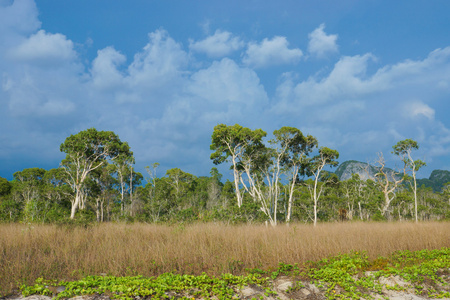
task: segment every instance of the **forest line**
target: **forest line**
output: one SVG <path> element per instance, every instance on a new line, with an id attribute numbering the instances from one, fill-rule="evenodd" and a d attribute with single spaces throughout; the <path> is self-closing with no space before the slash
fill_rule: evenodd
<path id="1" fill-rule="evenodd" d="M 29 168 L 14 173 L 11 182 L 0 177 L 0 220 L 4 222 L 101 222 L 125 220 L 156 223 L 168 222 L 222 221 L 230 223 L 269 223 L 273 226 L 294 221 L 308 223 L 351 220 L 373 221 L 384 220 L 437 220 L 450 219 L 450 183 L 445 184 L 441 192 L 417 185 L 416 173 L 426 163 L 414 158 L 413 152 L 419 148 L 418 143 L 409 139 L 397 142 L 392 152 L 403 163 L 403 169 L 396 171 L 387 168 L 383 154 L 378 154 L 377 167 L 378 173 L 370 179 L 364 181 L 355 173 L 351 179 L 342 181 L 334 174 L 325 170 L 338 165 L 339 152 L 320 145 L 316 138 L 292 127 L 284 127 L 274 131 L 272 139 L 266 141 L 267 133 L 261 129 L 252 130 L 236 124 L 231 127 L 221 123 L 214 128 L 211 139 L 211 158 L 215 164 L 229 164 L 234 179 L 222 182 L 222 176 L 216 167 L 212 168 L 210 175 L 197 177 L 178 168 L 169 169 L 164 176 L 158 177 L 156 173 L 159 163 L 146 167 L 147 175 L 135 171 L 133 153 L 126 142 L 122 142 L 114 132 L 89 129 L 70 136 L 61 145 L 59 149 L 67 155 L 58 168 L 47 170 L 39 168 Z"/>

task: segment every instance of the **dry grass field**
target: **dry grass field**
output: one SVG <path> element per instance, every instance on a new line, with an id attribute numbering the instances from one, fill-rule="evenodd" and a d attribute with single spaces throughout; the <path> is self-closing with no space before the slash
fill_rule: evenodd
<path id="1" fill-rule="evenodd" d="M 0 226 L 0 296 L 10 293 L 22 283 L 31 284 L 39 277 L 50 279 L 67 280 L 78 279 L 86 275 L 106 274 L 120 276 L 140 274 L 146 276 L 156 275 L 166 272 L 190 274 L 199 274 L 203 272 L 213 275 L 224 273 L 242 274 L 246 268 L 276 269 L 279 263 L 299 264 L 354 250 L 367 252 L 370 258 L 388 255 L 397 250 L 414 250 L 450 247 L 450 222 L 408 223 L 321 223 L 316 227 L 300 224 L 292 224 L 288 227 L 281 225 L 275 228 L 258 225 L 244 225 L 234 226 L 221 224 L 167 225 L 133 224 L 101 224 L 86 228 L 77 227 L 73 228 L 53 225 L 36 225 L 4 224 Z"/>

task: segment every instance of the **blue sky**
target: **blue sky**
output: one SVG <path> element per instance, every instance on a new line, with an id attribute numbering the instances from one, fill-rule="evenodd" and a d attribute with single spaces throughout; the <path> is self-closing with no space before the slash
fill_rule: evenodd
<path id="1" fill-rule="evenodd" d="M 160 163 L 160 177 L 169 168 L 178 167 L 197 176 L 208 175 L 213 164 L 210 160 L 210 137 L 214 126 L 221 123 L 232 125 L 236 123 L 253 129 L 261 128 L 269 133 L 283 126 L 292 126 L 316 137 L 320 145 L 339 150 L 341 162 L 352 159 L 368 162 L 376 161 L 378 152 L 383 152 L 391 168 L 400 164 L 390 153 L 394 144 L 408 137 L 419 142 L 421 148 L 413 154 L 428 164 L 419 174 L 427 178 L 433 169 L 450 169 L 450 1 L 379 1 L 373 0 L 297 1 L 172 1 L 0 0 L 0 176 L 11 179 L 13 172 L 32 167 L 56 168 L 64 157 L 58 148 L 67 136 L 92 127 L 102 130 L 112 130 L 129 143 L 136 157 L 136 168 L 144 173 L 144 167 L 156 162 Z M 221 169 L 228 178 L 226 167 Z"/>

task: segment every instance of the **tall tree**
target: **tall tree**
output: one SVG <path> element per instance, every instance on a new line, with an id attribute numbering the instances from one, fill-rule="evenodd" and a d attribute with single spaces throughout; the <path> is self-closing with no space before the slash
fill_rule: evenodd
<path id="1" fill-rule="evenodd" d="M 275 138 L 269 142 L 276 148 L 276 160 L 277 170 L 281 170 L 286 176 L 287 182 L 289 183 L 286 218 L 286 222 L 289 224 L 292 213 L 294 190 L 297 180 L 299 174 L 303 175 L 305 172 L 305 168 L 306 158 L 318 144 L 317 139 L 311 135 L 305 136 L 303 134 L 299 129 L 292 127 L 282 127 L 282 128 L 273 132 Z"/>
<path id="2" fill-rule="evenodd" d="M 119 190 L 121 200 L 120 201 L 121 215 L 123 216 L 125 212 L 126 204 L 129 204 L 128 210 L 131 217 L 133 214 L 133 192 L 135 187 L 140 184 L 143 177 L 141 173 L 134 171 L 132 166 L 135 162 L 133 156 L 128 156 L 120 155 L 115 159 L 114 159 L 111 165 L 111 174 L 113 174 L 117 180 L 117 183 Z"/>
<path id="3" fill-rule="evenodd" d="M 413 188 L 415 208 L 415 221 L 418 222 L 417 201 L 417 186 L 416 173 L 421 167 L 426 166 L 426 163 L 419 159 L 417 160 L 413 160 L 411 152 L 420 148 L 417 142 L 411 139 L 406 139 L 401 141 L 400 141 L 395 145 L 393 147 L 394 151 L 392 152 L 396 155 L 399 156 L 404 163 L 407 171 L 411 172 L 413 180 Z"/>
<path id="4" fill-rule="evenodd" d="M 73 194 L 71 189 L 64 179 L 67 175 L 63 168 L 56 168 L 55 169 L 51 169 L 45 172 L 43 179 L 44 183 L 44 187 L 42 191 L 43 198 L 46 200 L 45 203 L 46 209 L 52 216 L 53 219 L 61 217 L 65 215 L 70 207 L 70 200 Z"/>
<path id="5" fill-rule="evenodd" d="M 254 151 L 263 146 L 262 142 L 262 138 L 266 136 L 266 132 L 260 129 L 253 130 L 243 127 L 238 124 L 232 126 L 228 126 L 224 124 L 220 124 L 215 127 L 212 136 L 212 142 L 209 148 L 215 152 L 211 154 L 211 158 L 216 165 L 220 164 L 226 161 L 231 161 L 234 179 L 235 190 L 236 194 L 238 207 L 240 208 L 242 204 L 243 196 L 240 191 L 240 185 L 242 170 L 241 166 L 242 160 L 245 156 L 249 157 Z"/>
<path id="6" fill-rule="evenodd" d="M 104 163 L 101 167 L 97 168 L 91 172 L 88 182 L 90 183 L 90 193 L 92 198 L 95 198 L 96 203 L 95 207 L 97 223 L 98 222 L 110 221 L 111 202 L 112 203 L 113 197 L 117 195 L 117 191 L 113 189 L 114 184 L 119 184 L 119 195 L 121 191 L 120 188 L 120 183 L 117 179 L 112 176 L 116 167 L 116 166 L 108 163 Z M 105 216 L 105 207 L 106 209 L 106 219 Z M 121 202 L 121 208 L 123 203 Z"/>
<path id="7" fill-rule="evenodd" d="M 90 128 L 77 134 L 69 136 L 60 147 L 61 152 L 66 152 L 66 158 L 61 162 L 61 166 L 65 169 L 68 175 L 67 178 L 68 183 L 75 193 L 75 197 L 72 201 L 71 214 L 70 218 L 73 219 L 81 203 L 83 185 L 88 175 L 94 170 L 100 167 L 109 160 L 114 160 L 120 155 L 124 157 L 133 157 L 129 145 L 125 142 L 120 141 L 119 137 L 113 131 L 98 131 L 94 128 Z"/>
<path id="8" fill-rule="evenodd" d="M 43 168 L 29 168 L 14 173 L 13 176 L 15 184 L 14 187 L 14 193 L 19 200 L 19 201 L 23 203 L 23 216 L 25 221 L 36 221 L 39 216 L 40 211 L 39 206 L 39 201 L 41 197 L 41 192 L 43 185 L 43 179 L 46 172 Z"/>
<path id="9" fill-rule="evenodd" d="M 322 193 L 324 184 L 318 189 L 319 181 L 322 172 L 324 168 L 328 165 L 334 167 L 338 165 L 337 159 L 339 158 L 339 151 L 335 150 L 325 147 L 320 147 L 317 155 L 313 157 L 309 160 L 308 169 L 308 173 L 313 176 L 314 180 L 313 185 L 310 190 L 311 195 L 314 205 L 314 227 L 317 223 L 317 213 L 318 201 Z"/>
<path id="10" fill-rule="evenodd" d="M 377 185 L 380 189 L 384 197 L 384 201 L 379 208 L 380 212 L 383 217 L 386 217 L 390 215 L 389 210 L 391 203 L 394 199 L 396 195 L 395 192 L 404 179 L 404 175 L 400 176 L 399 177 L 400 173 L 393 170 L 386 170 L 386 163 L 383 154 L 379 152 L 378 156 L 378 160 L 376 161 L 378 173 L 375 174 L 375 180 Z M 405 167 L 402 173 L 405 174 Z"/>
<path id="11" fill-rule="evenodd" d="M 241 181 L 243 186 L 253 198 L 257 202 L 260 204 L 260 210 L 268 217 L 270 222 L 273 226 L 277 225 L 278 203 L 283 195 L 282 182 L 284 179 L 289 187 L 287 195 L 286 222 L 289 222 L 292 211 L 292 206 L 295 187 L 299 173 L 303 173 L 305 168 L 306 158 L 317 144 L 317 140 L 311 136 L 304 136 L 300 130 L 292 127 L 283 127 L 273 132 L 274 138 L 268 142 L 273 147 L 259 147 L 257 151 L 252 152 L 251 156 L 246 155 L 242 161 L 246 182 Z"/>
<path id="12" fill-rule="evenodd" d="M 173 168 L 166 171 L 166 176 L 168 176 L 170 184 L 172 185 L 175 193 L 175 198 L 177 202 L 186 194 L 194 180 L 197 178 L 193 175 L 183 171 L 181 169 L 177 168 Z"/>
<path id="13" fill-rule="evenodd" d="M 157 169 L 160 164 L 156 162 L 152 164 L 152 168 L 151 168 L 148 166 L 145 167 L 146 170 L 150 177 L 146 179 L 147 183 L 148 185 L 149 183 L 149 194 L 150 198 L 154 197 L 154 196 L 156 189 L 156 183 L 158 178 L 157 175 Z"/>

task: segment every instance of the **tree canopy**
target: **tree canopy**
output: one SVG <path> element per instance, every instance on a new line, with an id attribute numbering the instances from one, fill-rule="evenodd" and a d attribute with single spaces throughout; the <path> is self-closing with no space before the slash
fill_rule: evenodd
<path id="1" fill-rule="evenodd" d="M 89 173 L 106 163 L 108 159 L 113 160 L 119 157 L 123 159 L 133 156 L 128 143 L 120 141 L 119 137 L 113 131 L 97 131 L 94 127 L 70 136 L 61 144 L 60 151 L 67 154 L 65 159 L 61 162 L 61 166 L 65 169 L 68 175 L 67 179 L 69 184 L 75 193 L 75 197 L 72 203 L 71 218 L 74 218 L 76 212 L 82 202 L 83 193 L 83 185 Z"/>

